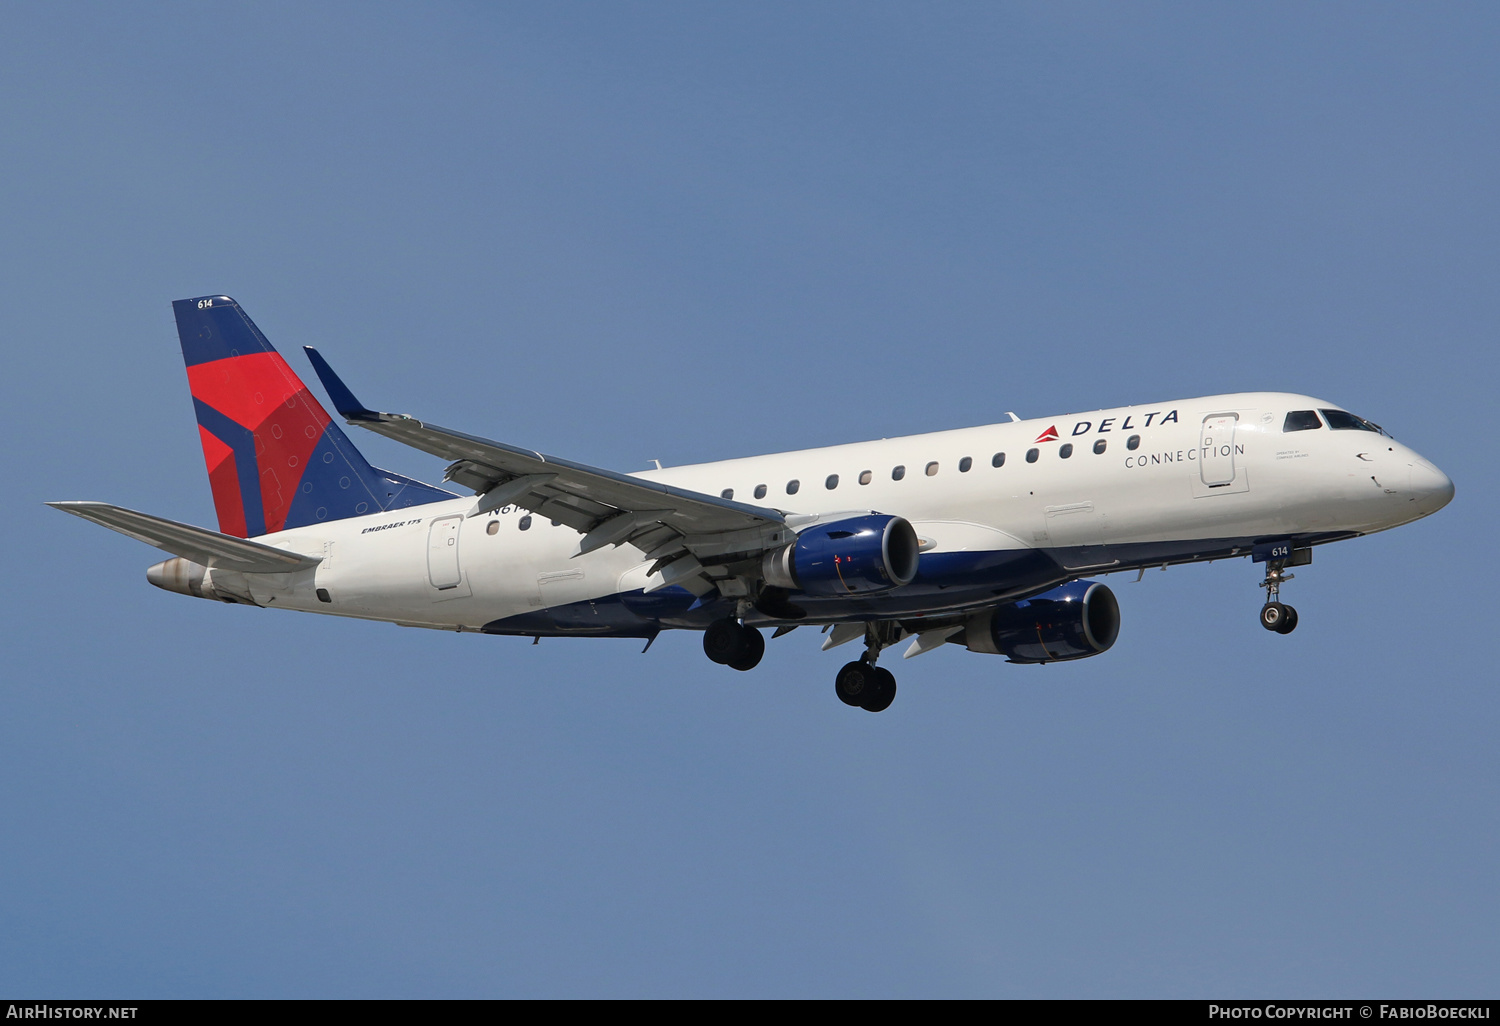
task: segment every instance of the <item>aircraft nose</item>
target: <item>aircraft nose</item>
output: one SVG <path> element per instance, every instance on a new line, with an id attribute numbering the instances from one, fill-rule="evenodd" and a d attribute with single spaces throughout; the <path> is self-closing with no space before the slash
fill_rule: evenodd
<path id="1" fill-rule="evenodd" d="M 1424 515 L 1435 512 L 1448 504 L 1455 495 L 1455 486 L 1451 479 L 1432 463 L 1422 457 L 1411 464 L 1411 490 L 1413 498 Z"/>

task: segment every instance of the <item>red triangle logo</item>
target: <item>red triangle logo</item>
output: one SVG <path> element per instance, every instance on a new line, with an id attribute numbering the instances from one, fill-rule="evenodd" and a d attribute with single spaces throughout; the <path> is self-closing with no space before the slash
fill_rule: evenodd
<path id="1" fill-rule="evenodd" d="M 1038 443 L 1048 441 L 1055 441 L 1059 439 L 1058 431 L 1055 426 L 1050 426 L 1034 440 Z"/>

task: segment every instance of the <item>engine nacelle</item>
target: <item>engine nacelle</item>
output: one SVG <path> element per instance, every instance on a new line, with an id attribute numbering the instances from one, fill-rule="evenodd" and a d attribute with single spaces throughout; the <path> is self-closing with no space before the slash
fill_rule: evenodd
<path id="1" fill-rule="evenodd" d="M 1002 605 L 971 618 L 966 627 L 964 638 L 966 646 L 970 651 L 1005 655 L 1012 663 L 1042 663 L 1086 658 L 1107 651 L 1117 639 L 1121 622 L 1118 602 L 1110 589 L 1101 583 L 1083 580 L 1070 583 L 1023 601 Z"/>
<path id="2" fill-rule="evenodd" d="M 762 572 L 769 585 L 816 595 L 836 596 L 881 592 L 911 583 L 918 569 L 920 543 L 911 524 L 902 517 L 869 513 L 803 529 L 794 542 L 766 553 L 762 561 Z"/>

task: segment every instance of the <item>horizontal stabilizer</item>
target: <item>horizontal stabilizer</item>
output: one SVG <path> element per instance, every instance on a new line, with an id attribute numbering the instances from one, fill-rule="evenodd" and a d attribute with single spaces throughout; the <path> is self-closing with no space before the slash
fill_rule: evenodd
<path id="1" fill-rule="evenodd" d="M 228 569 L 246 573 L 288 573 L 315 567 L 322 557 L 308 556 L 101 502 L 87 501 L 60 501 L 46 504 L 207 567 Z"/>

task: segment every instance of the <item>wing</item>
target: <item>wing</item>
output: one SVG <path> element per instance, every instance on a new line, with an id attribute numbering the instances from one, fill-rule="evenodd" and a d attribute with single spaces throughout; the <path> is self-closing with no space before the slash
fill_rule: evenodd
<path id="1" fill-rule="evenodd" d="M 228 569 L 246 573 L 287 573 L 315 567 L 322 557 L 312 557 L 100 502 L 86 501 L 59 501 L 46 504 L 207 567 Z"/>
<path id="2" fill-rule="evenodd" d="M 471 489 L 479 496 L 471 517 L 511 504 L 569 526 L 582 533 L 578 555 L 610 545 L 631 544 L 656 561 L 651 573 L 657 576 L 648 590 L 679 582 L 694 589 L 694 578 L 710 580 L 726 591 L 725 581 L 735 575 L 726 566 L 755 557 L 794 536 L 781 512 L 597 468 L 433 425 L 405 415 L 376 412 L 363 406 L 315 349 L 304 347 L 337 410 L 347 421 L 452 462 L 444 478 Z"/>

